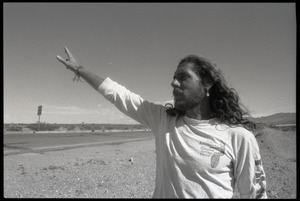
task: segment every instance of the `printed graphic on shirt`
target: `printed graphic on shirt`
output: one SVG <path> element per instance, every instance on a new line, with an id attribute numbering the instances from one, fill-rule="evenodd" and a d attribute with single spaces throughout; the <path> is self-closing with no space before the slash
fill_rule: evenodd
<path id="1" fill-rule="evenodd" d="M 213 168 L 217 167 L 220 162 L 220 157 L 224 155 L 225 153 L 225 146 L 224 142 L 222 145 L 213 144 L 210 142 L 200 142 L 201 147 L 200 150 L 200 155 L 208 157 L 211 157 L 210 162 L 210 166 Z"/>

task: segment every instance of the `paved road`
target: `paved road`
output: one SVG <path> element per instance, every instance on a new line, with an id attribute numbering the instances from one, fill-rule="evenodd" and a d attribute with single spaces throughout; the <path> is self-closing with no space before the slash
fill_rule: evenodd
<path id="1" fill-rule="evenodd" d="M 150 139 L 154 138 L 153 134 L 148 131 L 136 131 L 134 132 L 98 132 L 66 133 L 30 133 L 8 134 L 4 135 L 4 156 L 11 155 L 34 152 L 33 153 L 39 152 L 43 152 L 59 150 L 70 149 L 81 147 L 92 146 L 97 146 L 105 144 L 116 144 L 133 141 L 141 140 Z"/>

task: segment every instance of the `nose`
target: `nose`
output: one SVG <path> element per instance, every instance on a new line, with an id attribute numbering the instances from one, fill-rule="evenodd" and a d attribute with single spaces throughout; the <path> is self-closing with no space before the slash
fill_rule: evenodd
<path id="1" fill-rule="evenodd" d="M 177 79 L 173 79 L 172 83 L 171 81 L 171 85 L 174 89 L 176 87 L 180 87 L 180 83 Z"/>

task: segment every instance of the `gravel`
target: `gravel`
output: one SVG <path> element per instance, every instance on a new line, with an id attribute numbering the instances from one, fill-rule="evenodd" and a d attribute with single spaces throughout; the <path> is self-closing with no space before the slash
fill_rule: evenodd
<path id="1" fill-rule="evenodd" d="M 116 144 L 78 148 L 46 152 L 32 153 L 27 153 L 15 155 L 8 155 L 4 157 L 4 197 L 7 198 L 151 198 L 154 190 L 155 176 L 155 144 L 154 139 Z M 267 177 L 267 193 L 269 198 L 296 198 L 297 191 L 296 184 L 296 131 L 280 131 L 268 128 L 260 134 L 256 136 L 261 152 L 264 169 Z"/>
<path id="2" fill-rule="evenodd" d="M 89 147 L 58 151 L 35 153 L 27 153 L 16 155 L 4 156 L 4 197 L 7 198 L 151 198 L 154 190 L 155 174 L 155 148 L 154 139 L 141 141 L 131 142 L 120 144 L 106 145 L 95 147 Z"/>

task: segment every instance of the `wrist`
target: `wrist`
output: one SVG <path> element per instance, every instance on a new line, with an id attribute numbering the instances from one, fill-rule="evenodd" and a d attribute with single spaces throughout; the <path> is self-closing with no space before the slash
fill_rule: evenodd
<path id="1" fill-rule="evenodd" d="M 80 77 L 81 76 L 80 73 L 84 68 L 83 66 L 79 66 L 77 67 L 76 67 L 74 72 L 75 74 L 75 78 L 74 76 L 73 81 L 77 80 L 78 82 L 80 80 L 81 82 Z"/>
<path id="2" fill-rule="evenodd" d="M 80 66 L 76 67 L 76 72 L 78 72 L 84 68 L 83 66 Z"/>

